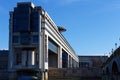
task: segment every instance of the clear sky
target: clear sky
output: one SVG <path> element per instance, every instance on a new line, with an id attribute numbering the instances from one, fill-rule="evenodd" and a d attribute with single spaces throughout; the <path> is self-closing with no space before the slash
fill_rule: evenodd
<path id="1" fill-rule="evenodd" d="M 111 53 L 112 48 L 115 49 L 115 43 L 117 43 L 119 47 L 120 43 L 119 39 L 120 37 L 120 0 L 0 0 L 0 49 L 8 49 L 8 45 L 9 29 L 9 11 L 13 10 L 13 9 L 16 5 L 17 2 L 29 1 L 33 2 L 36 6 L 40 5 L 45 9 L 56 24 L 56 25 L 63 26 L 68 30 L 62 34 L 66 37 L 66 38 L 77 54 L 82 55 L 108 55 L 110 51 Z"/>

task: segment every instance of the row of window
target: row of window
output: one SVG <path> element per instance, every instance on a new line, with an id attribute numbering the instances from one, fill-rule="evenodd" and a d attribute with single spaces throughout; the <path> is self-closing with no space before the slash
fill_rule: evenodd
<path id="1" fill-rule="evenodd" d="M 40 23 L 39 19 L 40 19 L 39 15 L 40 15 L 38 11 L 31 10 L 29 6 L 26 7 L 25 5 L 25 8 L 20 6 L 18 7 L 14 10 L 13 19 L 13 32 L 27 31 L 38 32 L 39 25 Z"/>
<path id="2" fill-rule="evenodd" d="M 39 39 L 38 40 L 38 35 L 34 35 L 30 38 L 31 37 L 27 34 L 25 34 L 20 36 L 16 35 L 18 36 L 14 35 L 13 38 L 13 43 L 17 43 L 26 44 L 30 44 L 31 42 L 34 43 L 38 43 Z"/>
<path id="3" fill-rule="evenodd" d="M 48 46 L 49 50 L 50 50 L 55 53 L 57 54 L 58 53 L 58 49 L 57 45 L 53 43 L 53 42 L 49 40 L 48 42 Z"/>
<path id="4" fill-rule="evenodd" d="M 90 63 L 88 62 L 79 62 L 79 67 L 90 67 Z"/>

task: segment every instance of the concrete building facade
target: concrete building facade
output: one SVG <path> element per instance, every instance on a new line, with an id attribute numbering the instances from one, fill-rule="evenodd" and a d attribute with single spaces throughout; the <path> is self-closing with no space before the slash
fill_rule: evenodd
<path id="1" fill-rule="evenodd" d="M 79 61 L 78 57 L 71 46 L 70 45 L 61 33 L 61 27 L 57 27 L 45 10 L 44 10 L 39 6 L 34 6 L 33 3 L 29 2 L 21 2 L 16 4 L 18 5 L 13 9 L 15 10 L 10 12 L 9 27 L 9 52 L 10 50 L 9 59 L 9 65 L 8 69 L 10 74 L 10 79 L 14 80 L 22 77 L 23 75 L 34 76 L 34 78 L 38 79 L 47 74 L 48 73 L 44 73 L 50 68 L 73 68 L 78 67 L 79 63 Z"/>

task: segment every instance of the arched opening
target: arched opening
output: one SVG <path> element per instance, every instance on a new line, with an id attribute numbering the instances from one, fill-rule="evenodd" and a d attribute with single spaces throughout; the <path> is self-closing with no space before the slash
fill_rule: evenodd
<path id="1" fill-rule="evenodd" d="M 112 65 L 112 73 L 114 74 L 118 72 L 118 67 L 116 62 L 114 61 Z"/>
<path id="2" fill-rule="evenodd" d="M 109 74 L 109 68 L 107 66 L 106 70 L 106 74 Z"/>

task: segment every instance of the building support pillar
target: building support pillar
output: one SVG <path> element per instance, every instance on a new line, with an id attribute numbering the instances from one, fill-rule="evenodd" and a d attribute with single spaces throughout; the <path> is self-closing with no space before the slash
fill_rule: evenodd
<path id="1" fill-rule="evenodd" d="M 70 60 L 69 55 L 68 53 L 68 68 L 70 67 L 69 64 L 69 60 L 70 62 L 69 58 Z"/>
<path id="2" fill-rule="evenodd" d="M 26 60 L 27 62 L 27 51 L 22 51 L 21 56 L 22 54 L 22 66 L 26 66 L 27 64 Z"/>
<path id="3" fill-rule="evenodd" d="M 41 47 L 42 45 L 41 50 L 41 58 L 40 56 L 41 60 L 41 70 L 42 74 L 41 72 L 42 76 L 42 80 L 48 80 L 48 35 L 45 35 L 45 32 L 42 32 L 41 39 Z"/>
<path id="4" fill-rule="evenodd" d="M 62 68 L 62 47 L 59 46 L 58 49 L 58 68 Z"/>
<path id="5" fill-rule="evenodd" d="M 48 80 L 48 35 L 45 35 L 44 46 L 44 60 L 45 58 L 44 62 L 45 60 L 44 67 L 44 73 L 45 79 L 43 80 Z"/>

